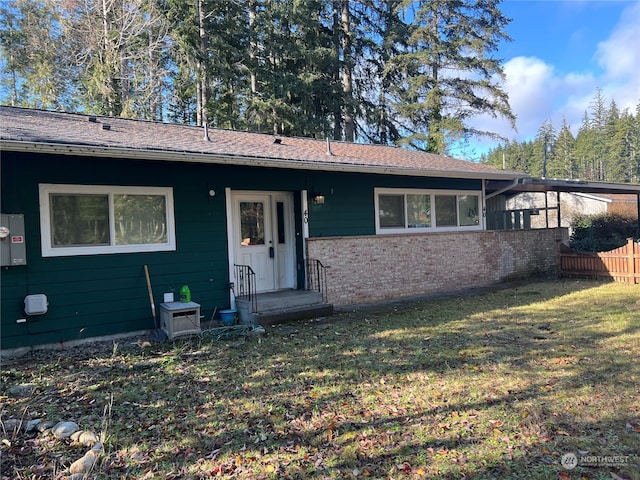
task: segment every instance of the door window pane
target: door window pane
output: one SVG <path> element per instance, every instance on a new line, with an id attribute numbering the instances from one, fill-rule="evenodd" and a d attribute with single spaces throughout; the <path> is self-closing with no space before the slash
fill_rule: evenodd
<path id="1" fill-rule="evenodd" d="M 381 228 L 405 228 L 404 207 L 404 195 L 379 195 L 379 222 Z"/>
<path id="2" fill-rule="evenodd" d="M 436 225 L 437 227 L 450 226 L 457 226 L 457 220 L 456 197 L 455 195 L 435 195 L 435 205 Z"/>
<path id="3" fill-rule="evenodd" d="M 479 225 L 478 202 L 478 196 L 474 195 L 463 195 L 458 197 L 459 210 L 460 226 L 468 226 Z"/>
<path id="4" fill-rule="evenodd" d="M 109 245 L 109 208 L 108 195 L 84 195 L 50 194 L 51 242 L 51 247 L 61 247 L 91 245 Z"/>
<path id="5" fill-rule="evenodd" d="M 264 206 L 262 202 L 240 202 L 241 237 L 241 243 L 243 246 L 254 245 L 265 245 L 264 220 Z"/>
<path id="6" fill-rule="evenodd" d="M 277 223 L 277 227 L 278 243 L 281 244 L 286 244 L 285 229 L 284 206 L 284 202 L 276 202 Z"/>
<path id="7" fill-rule="evenodd" d="M 430 195 L 407 194 L 407 220 L 409 228 L 416 228 L 431 227 L 431 222 Z"/>
<path id="8" fill-rule="evenodd" d="M 164 195 L 142 195 L 118 194 L 114 197 L 114 220 L 116 245 L 131 245 L 167 243 L 166 207 L 166 199 Z"/>

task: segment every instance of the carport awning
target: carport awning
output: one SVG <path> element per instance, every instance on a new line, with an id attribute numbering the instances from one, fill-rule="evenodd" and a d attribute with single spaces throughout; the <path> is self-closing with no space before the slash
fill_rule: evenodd
<path id="1" fill-rule="evenodd" d="M 525 177 L 513 182 L 494 180 L 487 181 L 485 185 L 485 191 L 488 197 L 493 195 L 502 194 L 508 196 L 512 196 L 520 193 L 531 192 L 561 192 L 595 194 L 616 194 L 635 195 L 636 199 L 638 220 L 638 235 L 640 238 L 640 184 L 613 183 L 573 180 L 568 180 Z"/>
<path id="2" fill-rule="evenodd" d="M 504 194 L 507 195 L 525 192 L 563 192 L 601 194 L 631 194 L 640 195 L 640 185 L 636 184 L 614 183 L 573 180 L 552 179 L 542 178 L 522 178 L 515 185 L 507 181 L 501 181 L 491 180 L 486 183 L 485 190 L 487 194 L 505 189 Z"/>

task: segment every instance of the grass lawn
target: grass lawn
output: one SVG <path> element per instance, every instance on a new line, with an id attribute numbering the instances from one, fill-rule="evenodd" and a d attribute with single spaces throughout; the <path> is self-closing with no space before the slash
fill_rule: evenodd
<path id="1" fill-rule="evenodd" d="M 199 479 L 212 478 L 259 479 L 409 478 L 636 479 L 640 479 L 640 286 L 569 280 L 532 283 L 468 297 L 396 304 L 347 312 L 307 322 L 270 327 L 260 341 L 217 340 L 196 337 L 159 344 L 128 340 L 93 344 L 60 351 L 41 351 L 3 363 L 0 404 L 2 420 L 69 420 L 102 436 L 104 451 L 87 479 Z M 63 479 L 69 465 L 89 449 L 46 433 L 3 432 L 1 479 Z"/>

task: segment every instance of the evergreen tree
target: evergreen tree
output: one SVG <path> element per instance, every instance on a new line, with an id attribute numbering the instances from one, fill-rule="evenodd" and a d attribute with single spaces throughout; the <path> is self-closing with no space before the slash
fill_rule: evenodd
<path id="1" fill-rule="evenodd" d="M 506 38 L 504 28 L 509 21 L 500 13 L 497 0 L 433 0 L 227 0 L 9 0 L 1 6 L 3 70 L 0 74 L 1 95 L 4 103 L 91 112 L 99 114 L 181 122 L 269 132 L 404 145 L 441 152 L 455 138 L 486 133 L 473 130 L 467 124 L 469 117 L 483 112 L 512 118 L 505 95 L 493 80 L 502 76 L 500 61 L 491 56 L 499 41 Z"/>
<path id="2" fill-rule="evenodd" d="M 401 72 L 390 65 L 390 60 L 405 50 L 409 32 L 408 25 L 401 21 L 397 13 L 401 0 L 384 0 L 379 2 L 371 0 L 356 3 L 359 7 L 359 26 L 361 34 L 357 36 L 360 48 L 356 51 L 359 59 L 356 65 L 357 74 L 355 78 L 356 91 L 355 98 L 360 109 L 361 132 L 370 143 L 395 144 L 401 139 L 402 119 L 395 108 L 400 101 L 394 94 L 393 86 L 399 83 L 402 76 Z"/>
<path id="3" fill-rule="evenodd" d="M 515 119 L 508 104 L 508 97 L 494 78 L 504 79 L 504 74 L 499 60 L 490 55 L 497 49 L 498 41 L 509 39 L 504 29 L 510 21 L 499 11 L 499 0 L 488 0 L 481 2 L 466 0 L 405 0 L 402 5 L 412 17 L 410 33 L 407 50 L 391 59 L 391 68 L 396 68 L 404 74 L 400 83 L 394 86 L 399 102 L 396 109 L 404 119 L 405 134 L 399 143 L 432 152 L 443 153 L 451 142 L 469 135 L 491 135 L 490 132 L 473 129 L 466 124 L 469 118 L 482 113 L 505 117 L 513 123 Z"/>
<path id="4" fill-rule="evenodd" d="M 61 24 L 63 20 L 62 13 L 57 2 L 52 0 L 11 0 L 0 5 L 0 47 L 5 64 L 2 84 L 11 105 L 49 109 L 64 109 L 73 110 L 79 102 L 73 97 L 74 87 L 73 79 L 77 77 L 77 71 L 71 60 L 73 56 L 71 49 L 72 38 L 68 38 Z"/>
<path id="5" fill-rule="evenodd" d="M 572 133 L 565 117 L 563 117 L 562 124 L 555 145 L 555 158 L 557 162 L 557 166 L 554 170 L 559 178 L 564 178 L 571 179 L 575 178 L 576 174 L 575 145 L 575 139 Z"/>
<path id="6" fill-rule="evenodd" d="M 635 115 L 627 110 L 620 112 L 615 101 L 611 101 L 608 109 L 601 91 L 597 90 L 589 110 L 584 112 L 582 123 L 575 138 L 565 118 L 557 135 L 551 122 L 545 121 L 540 127 L 534 142 L 508 142 L 491 150 L 482 157 L 482 162 L 498 167 L 504 163 L 505 167 L 545 177 L 544 160 L 544 143 L 552 148 L 546 152 L 546 176 L 557 178 L 573 178 L 592 181 L 623 182 L 631 182 L 638 183 L 640 179 L 640 167 L 638 157 L 638 151 L 640 147 L 640 105 L 637 106 Z"/>
<path id="7" fill-rule="evenodd" d="M 556 133 L 552 123 L 548 119 L 539 127 L 534 146 L 535 156 L 532 163 L 535 167 L 534 174 L 539 175 L 544 178 L 549 176 L 553 177 L 553 174 L 549 175 L 549 173 L 554 171 L 553 165 L 554 161 L 553 158 L 554 146 L 556 139 Z"/>

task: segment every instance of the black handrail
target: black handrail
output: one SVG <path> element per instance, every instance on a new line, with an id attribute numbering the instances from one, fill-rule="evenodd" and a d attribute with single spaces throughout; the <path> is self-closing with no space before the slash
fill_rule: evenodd
<path id="1" fill-rule="evenodd" d="M 532 216 L 540 215 L 543 211 L 545 215 L 546 228 L 549 228 L 549 222 L 548 213 L 552 211 L 559 211 L 558 207 L 539 207 L 533 208 L 506 210 L 488 211 L 486 215 L 486 225 L 488 230 L 528 230 L 532 228 L 531 221 Z"/>
<path id="2" fill-rule="evenodd" d="M 256 280 L 255 272 L 253 270 L 249 265 L 234 265 L 235 269 L 235 283 L 233 286 L 233 291 L 236 298 L 240 298 L 248 301 L 251 306 L 251 311 L 248 313 L 253 313 L 257 311 Z"/>
<path id="3" fill-rule="evenodd" d="M 328 266 L 324 266 L 320 260 L 307 258 L 306 263 L 306 282 L 305 289 L 311 291 L 317 291 L 321 293 L 323 301 L 327 303 L 327 270 Z"/>

